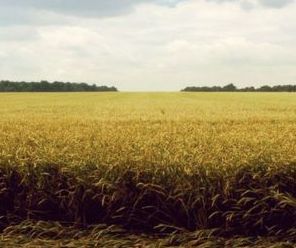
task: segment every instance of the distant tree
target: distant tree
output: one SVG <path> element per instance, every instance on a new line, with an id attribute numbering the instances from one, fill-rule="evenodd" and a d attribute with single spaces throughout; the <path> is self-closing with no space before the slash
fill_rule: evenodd
<path id="1" fill-rule="evenodd" d="M 256 90 L 255 87 L 244 87 L 246 88 L 239 89 L 239 91 L 246 92 L 254 92 Z"/>
<path id="2" fill-rule="evenodd" d="M 39 82 L 17 82 L 11 81 L 4 80 L 0 81 L 0 92 L 72 92 L 93 91 L 97 92 L 112 91 L 119 91 L 114 87 L 100 86 L 94 85 L 96 84 L 91 85 L 84 83 L 75 83 L 65 82 L 67 83 L 61 82 L 56 81 L 52 83 L 51 83 L 45 80 L 43 80 Z"/>
<path id="3" fill-rule="evenodd" d="M 264 86 L 263 86 L 257 89 L 257 91 L 266 92 L 270 92 L 274 90 L 270 87 L 271 86 L 266 85 Z"/>
<path id="4" fill-rule="evenodd" d="M 237 92 L 296 92 L 296 84 L 294 85 L 277 85 L 272 87 L 267 85 L 262 86 L 258 88 L 252 87 L 247 87 L 239 89 L 233 84 L 229 84 L 222 87 L 218 86 L 208 87 L 205 86 L 201 87 L 195 87 L 193 86 L 187 87 L 180 91 L 189 92 Z"/>
<path id="5" fill-rule="evenodd" d="M 235 84 L 229 84 L 225 86 L 222 88 L 222 91 L 226 91 L 230 92 L 235 91 L 237 90 L 236 86 L 233 85 Z"/>

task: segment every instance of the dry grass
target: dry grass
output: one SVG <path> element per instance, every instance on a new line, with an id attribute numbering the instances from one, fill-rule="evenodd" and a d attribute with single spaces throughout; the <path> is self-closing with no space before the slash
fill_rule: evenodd
<path id="1" fill-rule="evenodd" d="M 234 237 L 226 239 L 221 237 L 211 236 L 208 230 L 192 232 L 172 233 L 165 236 L 141 234 L 132 234 L 123 229 L 116 226 L 111 226 L 101 225 L 91 226 L 83 230 L 72 227 L 68 227 L 62 226 L 58 223 L 54 222 L 41 222 L 25 221 L 20 224 L 11 226 L 4 231 L 0 237 L 0 246 L 9 248 L 20 247 L 40 248 L 43 247 L 112 247 L 125 248 L 133 247 L 138 248 L 145 247 L 149 248 L 164 247 L 181 247 L 218 248 L 226 248 L 230 247 L 245 248 L 291 248 L 296 247 L 295 243 L 284 239 L 281 240 L 276 237 L 270 237 L 266 238 L 260 237 L 256 238 L 252 237 Z"/>

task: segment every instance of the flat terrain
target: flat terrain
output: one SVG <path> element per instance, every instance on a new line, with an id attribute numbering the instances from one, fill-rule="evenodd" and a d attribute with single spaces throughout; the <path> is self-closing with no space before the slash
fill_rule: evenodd
<path id="1" fill-rule="evenodd" d="M 0 95 L 0 201 L 4 203 L 0 207 L 2 238 L 7 244 L 21 235 L 28 235 L 28 241 L 38 243 L 50 239 L 63 239 L 58 234 L 47 232 L 32 241 L 32 230 L 50 229 L 45 225 L 55 221 L 52 230 L 60 230 L 55 225 L 82 230 L 98 224 L 118 226 L 132 235 L 146 235 L 142 240 L 152 240 L 167 235 L 166 240 L 173 233 L 179 236 L 167 241 L 169 246 L 196 245 L 207 237 L 206 242 L 210 242 L 211 237 L 246 241 L 251 242 L 241 247 L 262 242 L 251 239 L 259 235 L 265 237 L 270 246 L 277 242 L 289 242 L 292 248 L 296 237 L 296 93 L 10 93 Z M 132 239 L 134 244 L 140 241 L 138 236 Z M 220 247 L 227 246 L 227 242 L 221 241 Z M 20 225 L 28 225 L 22 229 Z"/>

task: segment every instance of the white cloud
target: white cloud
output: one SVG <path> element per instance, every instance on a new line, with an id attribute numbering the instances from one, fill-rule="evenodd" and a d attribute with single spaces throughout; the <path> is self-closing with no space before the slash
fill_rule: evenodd
<path id="1" fill-rule="evenodd" d="M 25 25 L 13 24 L 0 26 L 0 74 L 2 79 L 25 80 L 42 80 L 83 81 L 114 84 L 123 90 L 177 90 L 189 84 L 221 84 L 233 82 L 240 86 L 253 84 L 295 82 L 296 74 L 295 68 L 296 60 L 296 5 L 291 4 L 281 8 L 272 8 L 258 7 L 247 11 L 234 1 L 221 4 L 216 1 L 196 0 L 187 0 L 170 6 L 169 1 L 161 5 L 145 1 L 134 7 L 134 11 L 125 14 L 119 13 L 111 18 L 100 18 L 76 16 L 66 16 L 59 12 L 55 13 L 47 12 L 31 17 L 32 21 Z M 274 7 L 277 1 L 273 1 Z"/>
<path id="2" fill-rule="evenodd" d="M 295 0 L 206 0 L 210 2 L 223 3 L 233 3 L 240 4 L 243 9 L 248 10 L 252 9 L 259 6 L 267 7 L 272 8 L 280 8 L 285 7 L 290 4 L 295 3 Z"/>

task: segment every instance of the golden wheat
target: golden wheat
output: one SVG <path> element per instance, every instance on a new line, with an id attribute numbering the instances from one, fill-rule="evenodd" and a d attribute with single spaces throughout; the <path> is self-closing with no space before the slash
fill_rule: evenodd
<path id="1" fill-rule="evenodd" d="M 17 219 L 57 220 L 66 223 L 85 225 L 103 222 L 109 224 L 120 224 L 126 227 L 161 231 L 210 229 L 219 233 L 252 235 L 267 234 L 295 233 L 296 212 L 296 96 L 292 93 L 71 93 L 43 93 L 0 94 L 0 179 L 1 189 L 0 200 L 5 203 L 0 209 L 0 215 L 5 217 L 1 223 L 5 227 Z"/>

